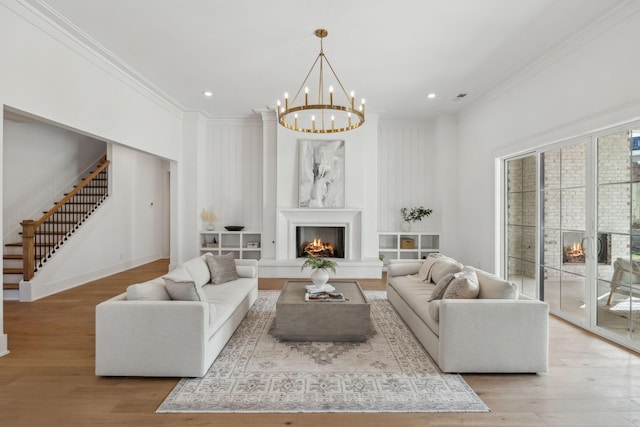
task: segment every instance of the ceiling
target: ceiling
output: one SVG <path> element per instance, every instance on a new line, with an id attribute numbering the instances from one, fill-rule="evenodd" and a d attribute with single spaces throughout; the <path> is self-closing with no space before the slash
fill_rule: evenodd
<path id="1" fill-rule="evenodd" d="M 81 31 L 132 68 L 186 111 L 200 111 L 209 117 L 250 116 L 254 111 L 272 107 L 283 92 L 297 90 L 319 52 L 319 39 L 313 34 L 316 28 L 326 28 L 330 34 L 324 41 L 324 51 L 347 90 L 355 90 L 357 98 L 366 97 L 367 111 L 378 111 L 386 117 L 429 119 L 441 114 L 457 112 L 493 90 L 506 80 L 538 61 L 560 44 L 581 32 L 624 0 L 317 0 L 27 0 L 31 4 L 75 32 Z M 210 99 L 202 95 L 205 89 L 214 93 Z M 433 100 L 426 97 L 431 91 L 437 95 Z M 461 99 L 456 98 L 461 93 L 469 94 Z"/>

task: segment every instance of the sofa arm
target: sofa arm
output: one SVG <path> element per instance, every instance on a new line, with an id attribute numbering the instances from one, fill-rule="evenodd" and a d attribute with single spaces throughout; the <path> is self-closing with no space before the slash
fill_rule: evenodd
<path id="1" fill-rule="evenodd" d="M 248 278 L 258 278 L 258 261 L 250 259 L 236 259 L 235 261 L 237 270 L 239 277 Z"/>
<path id="2" fill-rule="evenodd" d="M 548 304 L 535 300 L 522 300 L 478 299 L 469 300 L 457 299 L 446 299 L 441 301 L 439 313 L 439 363 L 443 372 L 546 372 L 548 365 Z"/>
<path id="3" fill-rule="evenodd" d="M 419 273 L 418 272 L 424 261 L 408 260 L 391 260 L 387 266 L 387 277 L 402 276 Z"/>
<path id="4" fill-rule="evenodd" d="M 96 375 L 137 376 L 163 376 L 176 377 L 204 375 L 209 366 L 204 366 L 206 334 L 209 322 L 209 306 L 208 302 L 190 301 L 130 301 L 122 294 L 96 306 Z"/>

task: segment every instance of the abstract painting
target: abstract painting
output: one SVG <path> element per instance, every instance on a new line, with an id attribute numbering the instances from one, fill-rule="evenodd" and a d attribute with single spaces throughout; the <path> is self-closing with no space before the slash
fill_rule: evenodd
<path id="1" fill-rule="evenodd" d="M 345 208 L 345 147 L 344 140 L 301 140 L 299 154 L 299 207 L 314 208 Z"/>

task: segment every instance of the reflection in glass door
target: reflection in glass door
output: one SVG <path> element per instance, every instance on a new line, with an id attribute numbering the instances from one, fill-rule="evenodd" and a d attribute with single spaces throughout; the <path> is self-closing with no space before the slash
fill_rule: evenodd
<path id="1" fill-rule="evenodd" d="M 587 268 L 586 248 L 587 244 L 586 221 L 586 180 L 587 148 L 584 142 L 559 149 L 546 151 L 541 154 L 541 170 L 542 178 L 540 192 L 542 219 L 541 265 L 540 269 L 543 300 L 549 303 L 551 309 L 560 311 L 579 321 L 585 321 L 585 284 Z"/>
<path id="2" fill-rule="evenodd" d="M 607 236 L 609 245 L 600 251 L 610 251 L 610 256 L 597 264 L 596 315 L 597 325 L 614 334 L 640 342 L 640 312 L 640 197 L 640 133 L 632 131 L 625 131 L 597 137 L 597 227 L 599 236 Z"/>
<path id="3" fill-rule="evenodd" d="M 536 272 L 535 257 L 537 221 L 537 214 L 536 199 L 537 169 L 536 154 L 520 158 L 507 160 L 506 165 L 506 181 L 507 197 L 506 216 L 507 272 L 506 277 L 511 281 L 517 284 L 520 292 L 533 298 L 537 298 Z"/>

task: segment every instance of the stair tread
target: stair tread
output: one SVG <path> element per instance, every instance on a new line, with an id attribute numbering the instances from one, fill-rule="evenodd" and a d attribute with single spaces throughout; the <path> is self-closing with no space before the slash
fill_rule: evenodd
<path id="1" fill-rule="evenodd" d="M 22 274 L 23 272 L 23 268 L 3 268 L 3 274 Z"/>
<path id="2" fill-rule="evenodd" d="M 7 247 L 21 247 L 23 246 L 22 242 L 14 242 L 16 243 L 10 243 L 4 245 Z"/>
<path id="3" fill-rule="evenodd" d="M 8 290 L 19 290 L 19 283 L 3 283 L 3 289 Z"/>
<path id="4" fill-rule="evenodd" d="M 3 259 L 12 260 L 21 260 L 23 259 L 23 255 L 21 254 L 4 254 L 3 257 Z"/>

